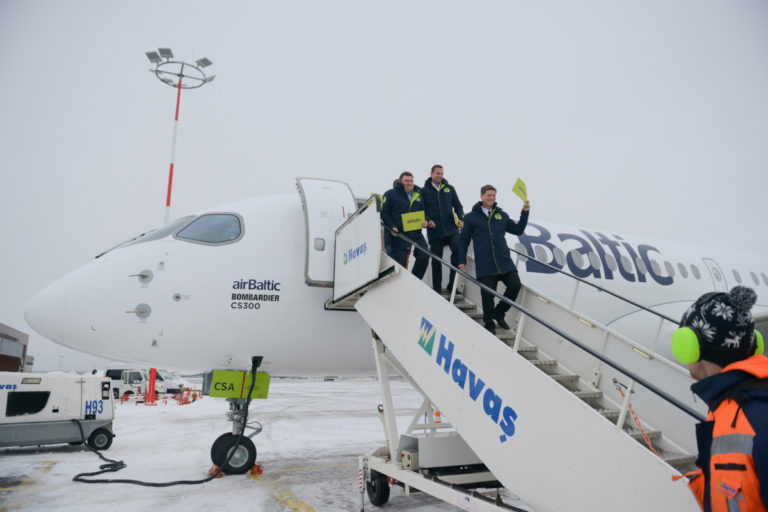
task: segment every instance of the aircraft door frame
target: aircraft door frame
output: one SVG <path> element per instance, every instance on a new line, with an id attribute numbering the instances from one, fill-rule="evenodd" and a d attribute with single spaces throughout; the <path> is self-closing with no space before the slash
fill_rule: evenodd
<path id="1" fill-rule="evenodd" d="M 357 209 L 354 193 L 347 183 L 336 180 L 302 177 L 297 177 L 296 182 L 302 205 L 305 223 L 305 281 L 310 286 L 333 287 L 334 274 L 335 232 Z"/>
<path id="2" fill-rule="evenodd" d="M 721 292 L 729 292 L 729 287 L 726 278 L 726 276 L 722 269 L 716 261 L 710 258 L 702 258 L 705 267 L 708 271 L 713 283 L 714 291 Z M 720 274 L 721 280 L 716 279 L 716 274 Z"/>

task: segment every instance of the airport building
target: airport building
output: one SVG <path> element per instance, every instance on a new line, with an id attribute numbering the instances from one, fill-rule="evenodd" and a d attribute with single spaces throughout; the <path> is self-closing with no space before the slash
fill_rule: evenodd
<path id="1" fill-rule="evenodd" d="M 9 371 L 13 372 L 30 371 L 33 358 L 27 355 L 28 335 L 4 324 L 0 323 L 0 371 Z"/>

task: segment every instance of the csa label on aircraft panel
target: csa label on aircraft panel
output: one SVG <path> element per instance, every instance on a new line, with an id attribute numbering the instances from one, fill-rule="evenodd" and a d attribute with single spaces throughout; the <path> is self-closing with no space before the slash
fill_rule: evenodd
<path id="1" fill-rule="evenodd" d="M 232 288 L 234 291 L 231 295 L 231 302 L 230 307 L 234 310 L 260 310 L 264 302 L 278 302 L 280 298 L 281 283 L 271 280 L 240 279 L 234 281 Z"/>
<path id="2" fill-rule="evenodd" d="M 214 370 L 212 373 L 209 396 L 213 397 L 234 398 L 247 398 L 250 389 L 251 377 L 251 373 L 244 371 L 220 370 Z M 266 399 L 268 395 L 268 391 L 270 383 L 270 374 L 262 372 L 256 372 L 254 386 L 251 396 L 252 399 Z"/>

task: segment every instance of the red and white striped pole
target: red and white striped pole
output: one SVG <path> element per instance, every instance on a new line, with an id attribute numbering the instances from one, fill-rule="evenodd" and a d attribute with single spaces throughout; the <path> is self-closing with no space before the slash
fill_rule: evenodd
<path id="1" fill-rule="evenodd" d="M 182 79 L 180 76 L 177 91 L 177 100 L 175 114 L 173 135 L 172 142 L 171 156 L 169 174 L 167 196 L 165 214 L 165 225 L 169 224 L 170 216 L 171 194 L 173 177 L 175 154 L 177 132 L 179 115 L 180 97 L 182 86 Z"/>

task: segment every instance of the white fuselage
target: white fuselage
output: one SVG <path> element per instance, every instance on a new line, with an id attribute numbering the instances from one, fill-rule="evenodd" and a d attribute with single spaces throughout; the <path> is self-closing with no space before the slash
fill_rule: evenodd
<path id="1" fill-rule="evenodd" d="M 299 195 L 250 198 L 201 213 L 234 213 L 242 219 L 242 233 L 236 241 L 216 246 L 183 240 L 171 234 L 161 239 L 134 242 L 111 250 L 49 286 L 32 299 L 25 312 L 28 323 L 43 336 L 74 349 L 110 359 L 189 369 L 248 368 L 251 356 L 264 356 L 262 370 L 278 375 L 346 375 L 373 372 L 369 328 L 355 312 L 329 311 L 323 307 L 332 294 L 330 289 L 306 284 L 307 232 Z M 768 282 L 766 267 L 757 257 L 715 252 L 680 245 L 538 222 L 535 218 L 519 240 L 509 234 L 509 243 L 610 290 L 677 319 L 686 307 L 705 291 L 726 290 L 736 284 L 736 274 L 764 298 Z M 576 298 L 575 309 L 620 331 L 631 331 L 635 340 L 653 339 L 658 326 L 637 314 L 637 309 L 581 284 Z M 566 305 L 573 301 L 575 281 L 561 275 L 543 272 L 533 261 L 517 262 L 524 283 Z M 767 310 L 758 300 L 755 313 Z M 581 265 L 573 251 L 582 252 Z M 589 259 L 598 265 L 590 270 Z"/>

